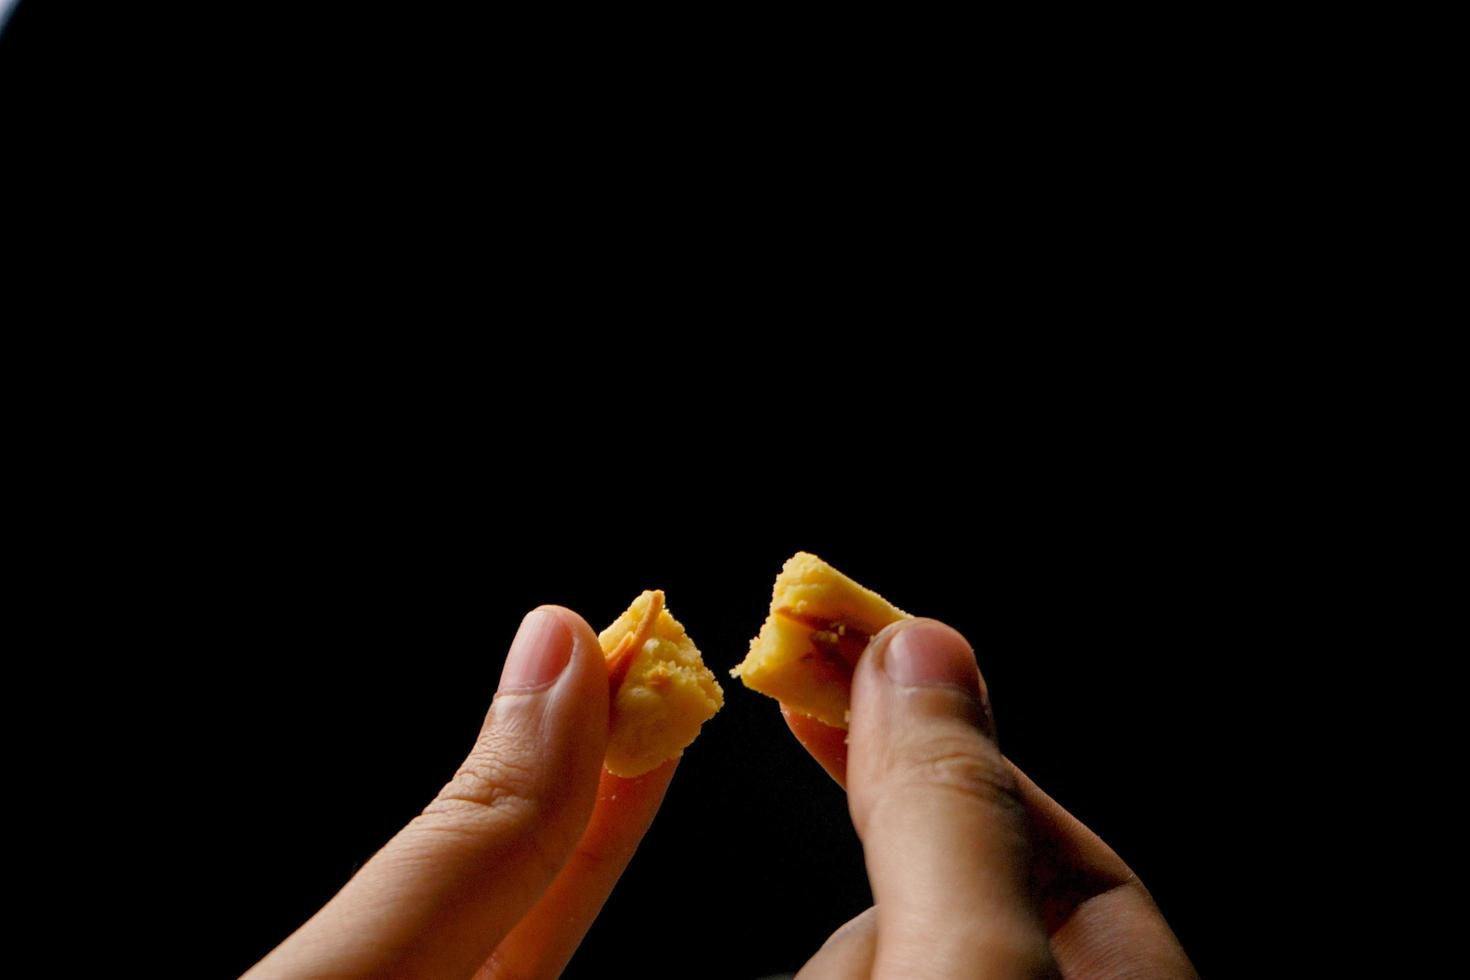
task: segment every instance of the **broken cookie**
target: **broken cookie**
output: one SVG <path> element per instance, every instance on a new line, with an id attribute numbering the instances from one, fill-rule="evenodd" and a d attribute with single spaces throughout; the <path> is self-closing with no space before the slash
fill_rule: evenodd
<path id="1" fill-rule="evenodd" d="M 748 687 L 777 699 L 788 707 L 835 727 L 846 728 L 852 677 L 858 660 L 872 636 L 893 622 L 911 617 L 871 590 L 860 585 L 814 555 L 799 552 L 786 562 L 775 582 L 769 615 L 742 663 L 730 672 Z"/>
<path id="2" fill-rule="evenodd" d="M 634 777 L 650 771 L 664 761 L 677 756 L 695 739 L 703 723 L 723 706 L 723 693 L 712 672 L 703 663 L 699 652 L 682 627 L 665 608 L 662 591 L 644 591 L 618 619 L 598 636 L 607 662 L 610 692 L 610 736 L 605 762 L 607 770 L 617 776 Z"/>

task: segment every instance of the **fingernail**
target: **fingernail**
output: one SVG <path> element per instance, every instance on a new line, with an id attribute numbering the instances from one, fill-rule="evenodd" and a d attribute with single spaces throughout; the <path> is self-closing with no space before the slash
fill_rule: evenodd
<path id="1" fill-rule="evenodd" d="M 559 676 L 569 661 L 573 642 L 570 632 L 554 612 L 544 609 L 536 609 L 525 617 L 511 646 L 501 676 L 499 691 L 519 691 L 535 689 L 549 684 Z"/>
<path id="2" fill-rule="evenodd" d="M 905 686 L 953 688 L 982 700 L 979 675 L 974 656 L 968 644 L 957 631 L 941 623 L 930 621 L 919 621 L 905 625 L 895 633 L 888 642 L 883 661 L 884 670 L 895 683 Z"/>

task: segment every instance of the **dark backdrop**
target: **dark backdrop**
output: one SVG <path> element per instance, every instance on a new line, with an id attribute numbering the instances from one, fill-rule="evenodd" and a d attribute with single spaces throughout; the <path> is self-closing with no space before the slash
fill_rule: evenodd
<path id="1" fill-rule="evenodd" d="M 842 96 L 842 74 L 816 103 L 787 106 L 784 83 L 732 140 L 729 107 L 745 105 L 747 74 L 733 71 L 717 105 L 683 84 L 685 72 L 616 57 L 582 80 L 552 58 L 566 32 L 551 24 L 528 63 L 507 59 L 521 36 L 486 23 L 360 13 L 345 34 L 336 15 L 244 7 L 207 18 L 199 6 L 23 1 L 3 44 L 19 106 L 71 87 L 122 134 L 111 140 L 67 112 L 51 117 L 97 144 L 79 156 L 90 176 L 139 156 L 162 191 L 110 190 L 108 201 L 169 202 L 187 213 L 176 256 L 152 266 L 140 310 L 177 302 L 200 337 L 240 326 L 214 349 L 162 342 L 140 353 L 167 385 L 123 375 L 119 408 L 85 418 L 95 479 L 75 512 L 96 526 L 95 587 L 114 597 L 101 625 L 131 645 L 108 663 L 154 690 L 131 720 L 158 735 L 145 761 L 165 787 L 123 799 L 167 830 L 159 846 L 178 873 L 134 937 L 171 948 L 177 922 L 202 949 L 192 975 L 234 976 L 283 939 L 435 794 L 471 746 L 519 618 L 539 602 L 570 605 L 600 629 L 642 589 L 658 586 L 719 674 L 737 662 L 763 619 L 773 576 L 792 551 L 810 549 L 911 612 L 948 620 L 974 642 L 993 697 L 1003 748 L 1037 782 L 1114 846 L 1146 882 L 1202 970 L 1251 954 L 1262 903 L 1292 889 L 1288 864 L 1264 869 L 1244 842 L 1281 809 L 1262 789 L 1261 771 L 1285 769 L 1260 733 L 1262 699 L 1311 635 L 1272 628 L 1305 577 L 1297 530 L 1319 501 L 1294 494 L 1289 473 L 1314 431 L 1240 432 L 1258 389 L 1233 377 L 1205 383 L 1236 335 L 1184 352 L 1176 339 L 1229 304 L 1225 286 L 1182 292 L 1201 263 L 1180 242 L 1198 198 L 1152 194 L 1170 175 L 1107 164 L 1105 143 L 1037 149 L 1056 116 L 1029 112 L 1010 87 L 984 110 L 1032 120 L 971 157 L 958 151 L 975 127 L 940 113 L 919 132 L 869 139 L 874 99 Z M 663 924 L 646 976 L 677 977 L 693 953 L 712 979 L 794 969 L 869 898 L 842 794 L 790 739 L 772 701 L 727 682 L 727 704 L 687 754 L 657 822 L 568 974 L 600 977 L 648 951 L 648 922 Z M 688 101 L 647 112 L 628 144 L 627 100 L 603 105 L 607 81 L 631 77 Z M 918 162 L 923 180 L 854 171 L 884 141 Z M 644 317 L 654 307 L 675 325 L 676 370 L 657 367 Z M 645 153 L 649 131 L 681 148 L 696 122 L 711 123 L 688 154 Z M 1113 331 L 1149 313 L 1170 325 L 1159 339 Z M 896 116 L 966 89 L 931 83 Z M 1056 102 L 1116 136 L 1117 116 Z M 856 123 L 829 135 L 814 123 L 845 107 Z M 788 130 L 767 133 L 771 107 L 793 108 Z M 798 135 L 838 157 L 797 160 Z M 917 334 L 938 325 L 954 345 L 924 348 Z M 534 98 L 552 88 L 570 110 L 546 112 Z M 621 166 L 650 184 L 605 178 Z"/>

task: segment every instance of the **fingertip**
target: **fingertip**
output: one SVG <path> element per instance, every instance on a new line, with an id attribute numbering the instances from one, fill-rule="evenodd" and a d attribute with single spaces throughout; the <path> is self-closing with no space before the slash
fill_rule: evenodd
<path id="1" fill-rule="evenodd" d="M 507 653 L 497 690 L 498 694 L 533 694 L 549 687 L 564 674 L 574 652 L 575 643 L 573 634 L 562 619 L 551 611 L 537 608 L 524 616 Z"/>
<path id="2" fill-rule="evenodd" d="M 601 652 L 597 633 L 590 625 L 586 619 L 570 608 L 555 604 L 542 604 L 531 612 L 546 612 L 555 615 L 571 633 L 577 645 Z"/>
<path id="3" fill-rule="evenodd" d="M 873 701 L 897 692 L 907 695 L 905 701 L 908 712 L 963 717 L 993 741 L 996 733 L 986 685 L 979 670 L 974 649 L 962 633 L 940 620 L 914 617 L 891 624 L 875 636 L 858 667 L 853 684 L 853 704 L 854 728 L 875 711 Z"/>
<path id="4" fill-rule="evenodd" d="M 577 687 L 585 688 L 578 697 L 590 697 L 603 705 L 605 715 L 608 696 L 606 677 L 606 660 L 597 634 L 583 617 L 575 611 L 563 606 L 554 604 L 544 604 L 531 611 L 528 616 L 540 613 L 555 617 L 571 636 L 573 645 L 572 660 L 576 662 L 578 676 Z M 587 674 L 596 675 L 601 692 L 600 696 L 592 691 L 593 684 Z"/>
<path id="5" fill-rule="evenodd" d="M 541 773 L 547 795 L 585 797 L 590 806 L 608 739 L 609 697 L 606 668 L 598 639 L 582 617 L 564 606 L 540 605 L 526 613 L 509 652 L 499 688 L 482 727 L 482 736 L 519 746 L 527 773 Z"/>

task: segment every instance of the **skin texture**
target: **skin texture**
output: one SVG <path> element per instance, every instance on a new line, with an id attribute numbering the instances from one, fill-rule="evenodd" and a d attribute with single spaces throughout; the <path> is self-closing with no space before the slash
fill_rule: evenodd
<path id="1" fill-rule="evenodd" d="M 850 809 L 863 844 L 877 904 L 839 929 L 800 972 L 799 978 L 915 976 L 1060 976 L 1096 980 L 1197 977 L 1190 962 L 1144 886 L 1117 854 L 999 753 L 983 681 L 963 692 L 896 689 L 880 668 L 888 644 L 898 630 L 919 630 L 908 639 L 974 655 L 963 636 L 935 621 L 918 620 L 894 625 L 877 636 L 864 655 L 855 678 L 850 734 L 782 707 L 788 727 L 824 770 L 849 791 Z M 935 840 L 946 853 L 953 827 L 965 827 L 972 853 L 984 854 L 978 866 L 949 852 L 952 863 L 991 884 L 956 901 L 928 864 Z M 887 819 L 912 833 L 885 837 L 871 822 L 876 799 L 880 807 L 904 812 Z M 975 920 L 999 916 L 1006 941 L 997 946 L 975 930 Z M 1009 909 L 984 905 L 993 894 L 1015 902 Z M 1049 956 L 1040 957 L 1034 943 L 1038 932 L 1045 938 Z M 1011 837 L 1019 832 L 1028 842 L 1021 847 Z M 959 944 L 943 938 L 964 935 Z"/>
<path id="2" fill-rule="evenodd" d="M 540 607 L 525 618 L 476 745 L 456 775 L 420 815 L 386 844 L 323 909 L 245 975 L 252 980 L 286 977 L 430 977 L 535 978 L 556 976 L 576 949 L 651 822 L 677 765 L 674 760 L 636 779 L 622 779 L 601 769 L 608 729 L 608 682 L 604 658 L 594 632 L 579 615 L 559 607 Z M 563 655 L 566 665 L 552 681 L 538 684 L 535 669 L 526 669 L 525 657 L 556 661 Z"/>
<path id="3" fill-rule="evenodd" d="M 1112 851 L 1004 759 L 996 746 L 988 697 L 968 643 L 957 632 L 933 620 L 909 620 L 882 631 L 865 650 L 855 673 L 849 734 L 782 709 L 795 736 L 847 792 L 877 904 L 836 932 L 802 969 L 803 978 L 848 977 L 1194 977 L 1193 969 L 1143 886 Z M 540 607 L 524 619 L 477 742 L 460 770 L 429 806 L 368 862 L 326 906 L 245 975 L 252 980 L 289 977 L 474 977 L 480 980 L 532 980 L 559 975 L 597 915 L 657 812 L 678 760 L 631 780 L 602 770 L 608 727 L 608 672 L 596 636 L 581 617 L 561 607 Z"/>

